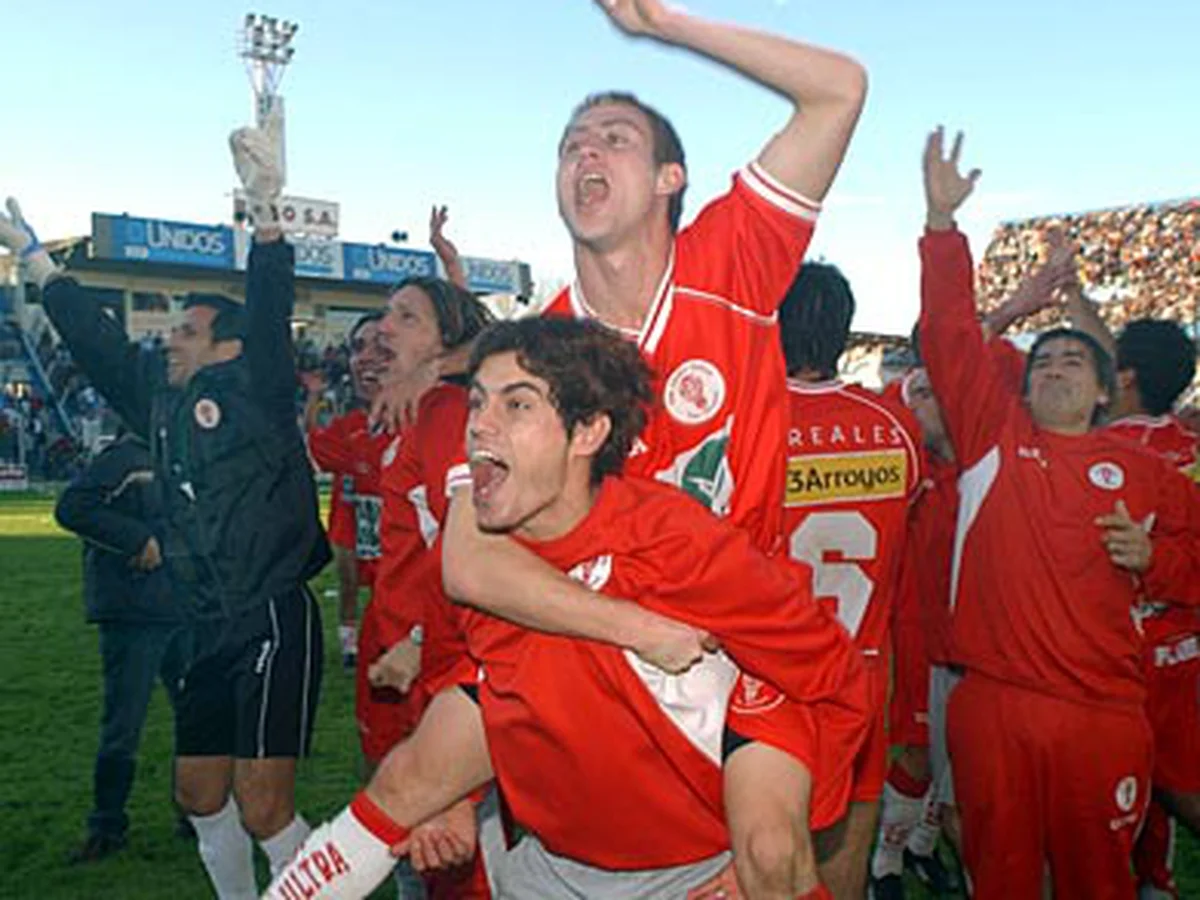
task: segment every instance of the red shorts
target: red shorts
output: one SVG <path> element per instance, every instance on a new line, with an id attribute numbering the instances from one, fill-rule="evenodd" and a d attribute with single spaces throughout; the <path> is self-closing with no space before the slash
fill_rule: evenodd
<path id="1" fill-rule="evenodd" d="M 356 526 L 354 508 L 342 499 L 340 492 L 335 491 L 330 504 L 327 531 L 329 541 L 332 545 L 354 552 L 356 547 Z"/>
<path id="2" fill-rule="evenodd" d="M 867 803 L 879 801 L 882 795 L 888 766 L 888 736 L 886 728 L 887 715 L 888 661 L 886 656 L 863 657 L 864 665 L 868 673 L 871 693 L 871 711 L 865 741 L 854 759 L 853 772 L 853 781 L 850 797 L 850 802 Z"/>
<path id="3" fill-rule="evenodd" d="M 1147 806 L 1153 747 L 1149 725 L 1141 710 L 1089 706 L 1008 684 L 970 671 L 950 696 L 948 737 L 963 838 L 963 858 L 973 883 L 975 900 L 1042 897 L 1045 862 L 1049 862 L 1055 897 L 1097 900 L 1132 900 L 1137 892 L 1129 864 L 1135 839 Z"/>
<path id="4" fill-rule="evenodd" d="M 363 757 L 372 764 L 378 764 L 395 745 L 412 733 L 419 718 L 418 707 L 411 696 L 403 695 L 392 689 L 371 687 L 368 678 L 368 668 L 386 649 L 379 638 L 377 617 L 373 612 L 376 608 L 374 604 L 368 604 L 363 613 L 358 638 L 358 651 L 356 664 L 355 713 Z"/>
<path id="5" fill-rule="evenodd" d="M 1200 793 L 1200 636 L 1184 634 L 1147 648 L 1147 713 L 1155 739 L 1154 785 L 1176 793 Z"/>
<path id="6" fill-rule="evenodd" d="M 830 827 L 843 817 L 852 792 L 855 762 L 867 731 L 866 724 L 859 715 L 849 713 L 832 704 L 809 705 L 790 701 L 772 686 L 743 674 L 736 684 L 726 717 L 727 728 L 741 740 L 763 743 L 779 749 L 801 762 L 810 772 L 813 784 L 808 827 L 815 832 Z"/>
<path id="7" fill-rule="evenodd" d="M 928 723 L 929 719 L 928 707 L 930 675 L 929 661 L 926 656 L 923 628 L 919 622 L 896 622 L 892 630 L 894 671 L 893 690 L 889 712 L 889 743 L 896 746 L 915 747 L 927 747 L 929 743 Z"/>

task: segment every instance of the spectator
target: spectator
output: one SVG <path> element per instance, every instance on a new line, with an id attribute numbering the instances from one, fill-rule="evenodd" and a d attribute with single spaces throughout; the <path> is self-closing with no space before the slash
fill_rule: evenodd
<path id="1" fill-rule="evenodd" d="M 60 525 L 83 538 L 84 586 L 87 621 L 98 626 L 102 662 L 103 698 L 99 744 L 93 775 L 94 805 L 87 821 L 88 836 L 71 857 L 78 862 L 92 862 L 114 853 L 124 845 L 129 822 L 125 808 L 134 780 L 138 745 L 155 680 L 160 678 L 173 705 L 187 661 L 187 641 L 180 610 L 162 565 L 162 553 L 158 536 L 162 517 L 149 454 L 145 446 L 129 434 L 108 447 L 60 497 L 55 513 Z"/>

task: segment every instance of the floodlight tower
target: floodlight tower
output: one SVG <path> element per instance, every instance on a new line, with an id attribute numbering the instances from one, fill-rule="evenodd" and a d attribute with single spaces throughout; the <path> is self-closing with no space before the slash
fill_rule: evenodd
<path id="1" fill-rule="evenodd" d="M 291 44 L 299 28 L 299 24 L 260 14 L 248 13 L 245 18 L 239 41 L 239 55 L 244 61 L 252 89 L 253 108 L 256 125 L 262 129 L 273 110 L 277 110 L 280 120 L 278 156 L 286 181 L 286 162 L 283 123 L 283 98 L 277 93 L 285 71 L 294 57 L 295 49 Z"/>

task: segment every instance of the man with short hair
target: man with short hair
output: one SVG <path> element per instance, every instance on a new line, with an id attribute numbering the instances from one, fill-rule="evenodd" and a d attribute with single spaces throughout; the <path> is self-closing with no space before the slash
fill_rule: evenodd
<path id="1" fill-rule="evenodd" d="M 154 483 L 152 462 L 145 444 L 128 433 L 120 435 L 61 493 L 54 512 L 58 523 L 83 540 L 84 594 L 88 621 L 98 626 L 103 686 L 100 738 L 93 773 L 94 806 L 87 820 L 88 836 L 72 859 L 86 863 L 104 858 L 124 846 L 129 823 L 125 809 L 134 781 L 140 739 L 155 681 L 160 679 L 174 707 L 179 681 L 189 663 L 188 636 L 181 606 L 164 569 L 159 531 L 163 527 L 160 496 Z"/>
<path id="2" fill-rule="evenodd" d="M 265 130 L 241 129 L 230 138 L 236 167 L 255 211 L 256 229 L 246 277 L 246 306 L 219 295 L 192 295 L 168 343 L 166 368 L 160 354 L 140 352 L 118 323 L 87 297 L 72 277 L 62 277 L 11 200 L 8 217 L 0 216 L 0 242 L 25 258 L 30 274 L 42 285 L 46 311 L 81 368 L 133 431 L 148 439 L 165 505 L 164 555 L 170 576 L 190 606 L 195 654 L 183 681 L 176 711 L 176 794 L 196 828 L 199 852 L 219 898 L 244 898 L 257 894 L 249 830 L 276 870 L 291 857 L 310 829 L 294 808 L 296 761 L 309 750 L 321 676 L 322 642 L 319 609 L 306 584 L 329 560 L 329 550 L 318 517 L 316 491 L 297 417 L 290 319 L 294 304 L 294 257 L 278 226 L 277 202 L 281 191 L 276 117 Z"/>
<path id="3" fill-rule="evenodd" d="M 1047 868 L 1056 897 L 1134 898 L 1129 855 L 1147 801 L 1152 750 L 1141 661 L 1142 639 L 1133 614 L 1142 589 L 1155 596 L 1187 596 L 1197 573 L 1197 512 L 1186 480 L 1164 462 L 1097 426 L 1116 393 L 1112 364 L 1100 343 L 1084 332 L 1060 328 L 1039 335 L 1028 357 L 1023 387 L 1012 385 L 988 353 L 976 316 L 972 265 L 965 239 L 955 228 L 954 213 L 971 192 L 979 173 L 959 174 L 960 134 L 947 159 L 940 127 L 928 137 L 924 162 L 928 228 L 921 241 L 922 275 L 921 350 L 962 475 L 951 579 L 954 655 L 967 672 L 949 703 L 949 745 L 963 830 L 963 855 L 977 899 L 1041 896 Z"/>
<path id="4" fill-rule="evenodd" d="M 577 283 L 550 303 L 546 314 L 598 320 L 637 344 L 656 373 L 659 403 L 633 449 L 630 472 L 675 485 L 749 533 L 762 552 L 780 550 L 786 419 L 785 371 L 777 334 L 777 309 L 806 252 L 821 202 L 840 165 L 866 95 L 866 74 L 859 64 L 845 56 L 771 34 L 700 19 L 655 0 L 615 0 L 600 5 L 621 31 L 695 51 L 790 99 L 793 115 L 753 162 L 736 175 L 730 191 L 707 206 L 688 227 L 679 229 L 687 174 L 682 144 L 668 119 L 630 94 L 609 92 L 591 96 L 573 113 L 560 141 L 556 188 L 559 211 L 573 239 Z M 449 595 L 498 616 L 554 633 L 584 636 L 629 649 L 669 671 L 681 671 L 702 657 L 705 634 L 655 616 L 640 605 L 612 602 L 582 589 L 507 537 L 483 534 L 476 526 L 470 496 L 465 490 L 452 500 L 445 531 L 443 571 Z M 809 834 L 809 800 L 818 754 L 809 710 L 784 706 L 731 722 L 727 798 L 742 889 L 759 896 L 789 898 L 816 887 L 817 875 Z M 832 758 L 854 754 L 862 723 L 838 719 L 836 706 L 815 711 L 834 718 L 819 725 Z"/>
<path id="5" fill-rule="evenodd" d="M 471 609 L 459 615 L 470 658 L 447 671 L 414 736 L 391 753 L 370 786 L 331 825 L 319 827 L 267 896 L 364 897 L 392 867 L 390 845 L 405 847 L 413 827 L 496 775 L 514 818 L 528 834 L 497 872 L 500 896 L 684 897 L 728 865 L 729 837 L 723 817 L 721 761 L 725 711 L 740 665 L 790 692 L 818 690 L 863 716 L 867 691 L 846 633 L 813 600 L 802 571 L 765 558 L 742 530 L 720 521 L 671 487 L 619 474 L 651 400 L 649 375 L 635 347 L 595 323 L 550 317 L 500 324 L 482 335 L 472 357 L 467 459 L 479 524 L 490 533 L 507 534 L 590 589 L 628 597 L 712 635 L 724 647 L 681 676 L 670 676 L 613 645 L 529 631 Z M 461 466 L 449 469 L 443 492 L 467 475 Z"/>
<path id="6" fill-rule="evenodd" d="M 838 378 L 838 363 L 845 349 L 856 305 L 849 283 L 837 268 L 820 262 L 802 265 L 780 308 L 780 334 L 787 367 L 790 414 L 787 445 L 787 484 L 784 502 L 784 533 L 790 557 L 811 567 L 813 594 L 830 607 L 859 648 L 871 685 L 871 718 L 866 742 L 843 775 L 850 809 L 843 821 L 816 836 L 822 880 L 839 899 L 865 896 L 868 859 L 887 767 L 888 741 L 886 724 L 891 627 L 909 511 L 923 477 L 918 423 L 901 403 Z"/>
<path id="7" fill-rule="evenodd" d="M 1175 819 L 1181 820 L 1193 833 L 1200 833 L 1200 675 L 1200 625 L 1195 608 L 1171 605 L 1168 597 L 1153 597 L 1141 608 L 1141 625 L 1145 635 L 1145 663 L 1147 682 L 1147 712 L 1154 735 L 1155 755 L 1152 782 L 1154 795 L 1134 852 L 1134 863 L 1143 899 L 1178 896 L 1172 872 Z M 1109 430 L 1143 446 L 1192 478 L 1197 478 L 1198 437 L 1171 412 L 1197 370 L 1195 345 L 1176 322 L 1144 319 L 1130 322 L 1116 339 L 1117 397 Z"/>

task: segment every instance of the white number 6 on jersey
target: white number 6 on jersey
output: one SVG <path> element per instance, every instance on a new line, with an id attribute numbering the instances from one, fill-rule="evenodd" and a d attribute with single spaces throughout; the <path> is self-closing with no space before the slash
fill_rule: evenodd
<path id="1" fill-rule="evenodd" d="M 875 585 L 860 566 L 849 560 L 866 561 L 875 559 L 878 548 L 878 531 L 861 513 L 850 511 L 838 512 L 814 512 L 791 534 L 790 554 L 793 559 L 808 564 L 813 570 L 813 591 L 817 597 L 836 597 L 838 618 L 852 637 L 856 637 L 866 613 Z M 823 557 L 830 551 L 839 553 L 848 561 L 826 562 Z"/>

